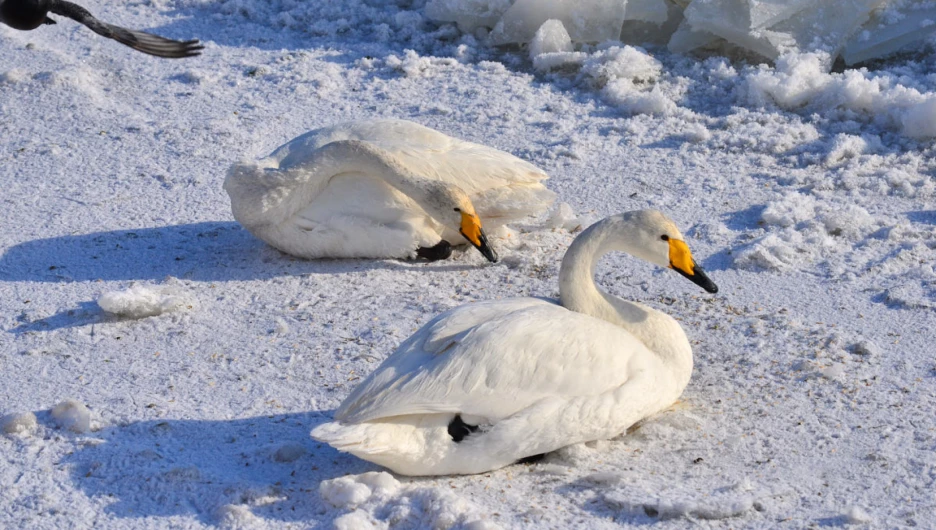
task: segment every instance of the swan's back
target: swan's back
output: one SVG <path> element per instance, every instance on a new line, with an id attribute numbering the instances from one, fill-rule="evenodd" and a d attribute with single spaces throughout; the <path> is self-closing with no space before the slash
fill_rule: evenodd
<path id="1" fill-rule="evenodd" d="M 282 169 L 293 167 L 307 159 L 309 153 L 335 141 L 348 140 L 359 140 L 373 144 L 393 154 L 409 169 L 420 176 L 455 183 L 470 195 L 492 188 L 515 184 L 534 184 L 548 178 L 547 174 L 535 166 L 506 152 L 482 145 L 453 138 L 435 130 L 410 121 L 394 119 L 380 119 L 349 122 L 312 131 L 298 137 L 274 151 L 268 158 L 268 163 L 273 162 Z"/>

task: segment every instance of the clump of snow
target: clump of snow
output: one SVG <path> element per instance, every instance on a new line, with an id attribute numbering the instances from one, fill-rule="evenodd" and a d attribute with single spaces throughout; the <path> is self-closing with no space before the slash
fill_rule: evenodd
<path id="1" fill-rule="evenodd" d="M 336 520 L 336 527 L 347 528 L 383 528 L 400 525 L 411 527 L 447 529 L 455 526 L 485 530 L 498 530 L 499 526 L 485 518 L 481 510 L 468 500 L 444 489 L 420 487 L 402 484 L 387 472 L 370 472 L 359 475 L 350 475 L 320 482 L 319 491 L 324 500 L 336 508 L 354 510 Z"/>
<path id="2" fill-rule="evenodd" d="M 96 302 L 105 312 L 124 317 L 135 318 L 141 318 L 160 315 L 166 313 L 191 308 L 192 302 L 173 285 L 155 286 L 148 286 L 140 284 L 134 284 L 125 290 L 105 292 Z"/>
<path id="3" fill-rule="evenodd" d="M 777 59 L 776 69 L 762 66 L 745 76 L 747 91 L 747 104 L 758 106 L 774 104 L 786 110 L 804 110 L 827 113 L 834 110 L 839 110 L 864 115 L 875 122 L 890 128 L 900 130 L 904 135 L 917 138 L 927 138 L 936 136 L 936 128 L 933 121 L 936 116 L 936 95 L 931 92 L 921 93 L 916 87 L 901 85 L 900 80 L 886 74 L 876 74 L 861 70 L 848 70 L 842 73 L 826 73 L 832 57 L 822 52 L 810 53 L 788 53 Z"/>
<path id="4" fill-rule="evenodd" d="M 28 77 L 27 73 L 23 69 L 14 68 L 0 74 L 0 84 L 14 84 L 19 83 L 27 79 Z"/>
<path id="5" fill-rule="evenodd" d="M 884 224 L 861 206 L 820 203 L 814 196 L 791 192 L 778 201 L 769 203 L 761 215 L 763 226 L 780 228 L 780 230 L 772 230 L 748 244 L 735 256 L 735 264 L 742 268 L 764 269 L 777 271 L 800 267 L 836 253 L 846 252 L 861 244 L 871 234 Z"/>
<path id="6" fill-rule="evenodd" d="M 235 530 L 255 528 L 262 522 L 247 506 L 232 504 L 226 504 L 217 509 L 216 516 L 218 519 L 218 526 L 223 530 Z"/>
<path id="7" fill-rule="evenodd" d="M 60 403 L 51 409 L 51 417 L 60 428 L 67 429 L 76 433 L 86 433 L 90 431 L 91 427 L 91 414 L 86 405 L 78 401 L 69 399 Z"/>
<path id="8" fill-rule="evenodd" d="M 319 493 L 327 502 L 336 507 L 343 508 L 353 508 L 370 499 L 373 494 L 382 497 L 394 494 L 400 487 L 400 483 L 387 472 L 369 472 L 361 475 L 341 477 L 320 482 Z"/>
<path id="9" fill-rule="evenodd" d="M 32 434 L 37 428 L 37 420 L 35 415 L 31 412 L 13 413 L 0 417 L 0 433 L 8 435 L 25 435 Z"/>
<path id="10" fill-rule="evenodd" d="M 560 202 L 553 207 L 544 223 L 549 228 L 566 230 L 571 232 L 582 228 L 582 222 L 575 214 L 571 206 L 565 202 Z"/>
<path id="11" fill-rule="evenodd" d="M 602 85 L 614 80 L 625 79 L 635 83 L 649 83 L 657 79 L 662 71 L 662 64 L 643 50 L 632 46 L 612 46 L 593 55 L 584 63 L 582 71 Z"/>
<path id="12" fill-rule="evenodd" d="M 363 510 L 356 510 L 336 518 L 333 522 L 333 528 L 336 530 L 380 530 L 388 528 L 389 525 L 385 522 L 376 520 L 372 514 Z"/>
<path id="13" fill-rule="evenodd" d="M 869 514 L 861 507 L 853 505 L 846 510 L 843 517 L 846 523 L 851 524 L 864 524 L 872 522 L 873 520 Z"/>
<path id="14" fill-rule="evenodd" d="M 303 456 L 307 451 L 304 445 L 296 443 L 286 443 L 278 448 L 273 454 L 273 461 L 284 463 L 294 462 Z"/>

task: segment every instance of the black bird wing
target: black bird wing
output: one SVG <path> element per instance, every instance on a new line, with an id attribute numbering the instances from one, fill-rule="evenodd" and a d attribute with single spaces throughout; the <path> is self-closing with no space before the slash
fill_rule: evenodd
<path id="1" fill-rule="evenodd" d="M 177 41 L 144 32 L 132 30 L 102 22 L 85 9 L 78 5 L 64 0 L 55 0 L 50 9 L 52 13 L 70 18 L 83 24 L 96 33 L 119 42 L 143 53 L 166 58 L 181 58 L 199 55 L 203 47 L 197 39 L 185 41 Z"/>

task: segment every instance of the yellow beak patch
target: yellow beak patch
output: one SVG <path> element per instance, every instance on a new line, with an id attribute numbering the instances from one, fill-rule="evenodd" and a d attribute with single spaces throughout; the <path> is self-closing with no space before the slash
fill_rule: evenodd
<path id="1" fill-rule="evenodd" d="M 687 245 L 684 241 L 671 238 L 668 240 L 669 246 L 669 259 L 671 268 L 677 269 L 690 276 L 694 275 L 695 264 L 690 251 Z"/>
<path id="2" fill-rule="evenodd" d="M 461 212 L 461 227 L 460 231 L 462 235 L 472 243 L 475 247 L 480 247 L 481 243 L 481 225 L 480 220 L 477 216 Z"/>

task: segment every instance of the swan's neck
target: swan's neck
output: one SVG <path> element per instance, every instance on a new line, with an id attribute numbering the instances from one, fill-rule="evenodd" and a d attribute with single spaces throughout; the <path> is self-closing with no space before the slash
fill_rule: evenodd
<path id="1" fill-rule="evenodd" d="M 594 281 L 594 269 L 601 257 L 610 251 L 621 251 L 631 253 L 634 243 L 627 240 L 626 232 L 614 226 L 622 220 L 612 217 L 594 224 L 576 238 L 566 253 L 560 269 L 560 297 L 562 305 L 568 309 L 602 319 L 623 328 L 640 340 L 672 369 L 682 388 L 688 382 L 692 368 L 692 356 L 691 347 L 685 334 L 678 322 L 668 315 L 641 304 L 621 299 L 601 291 Z"/>
<path id="2" fill-rule="evenodd" d="M 429 206 L 430 197 L 433 189 L 437 182 L 418 175 L 409 170 L 397 157 L 385 150 L 366 142 L 355 140 L 343 140 L 330 143 L 319 149 L 318 154 L 322 166 L 332 166 L 332 177 L 347 173 L 360 173 L 376 176 L 412 199 L 423 208 Z"/>

